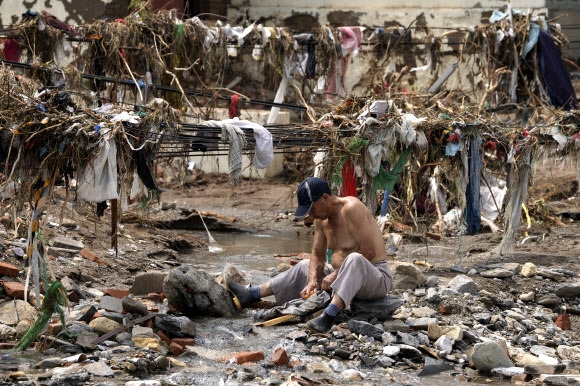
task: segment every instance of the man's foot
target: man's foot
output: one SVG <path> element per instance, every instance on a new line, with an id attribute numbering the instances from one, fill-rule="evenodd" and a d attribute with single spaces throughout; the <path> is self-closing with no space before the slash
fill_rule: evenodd
<path id="1" fill-rule="evenodd" d="M 230 276 L 226 274 L 225 277 L 225 285 L 227 290 L 231 293 L 233 297 L 233 301 L 238 310 L 240 311 L 258 300 L 250 292 L 249 286 L 243 286 L 235 282 Z"/>
<path id="2" fill-rule="evenodd" d="M 307 327 L 314 331 L 319 332 L 325 332 L 329 330 L 333 325 L 336 319 L 336 316 L 332 316 L 324 312 L 322 314 L 306 323 Z"/>

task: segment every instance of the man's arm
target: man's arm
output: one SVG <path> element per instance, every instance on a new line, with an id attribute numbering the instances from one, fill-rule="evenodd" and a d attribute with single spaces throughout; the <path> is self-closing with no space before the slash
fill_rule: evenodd
<path id="1" fill-rule="evenodd" d="M 302 290 L 301 295 L 304 298 L 309 296 L 312 291 L 318 291 L 318 281 L 323 273 L 326 260 L 326 254 L 327 242 L 326 237 L 321 228 L 320 220 L 314 220 L 314 230 L 315 232 L 312 253 L 310 257 L 310 260 L 307 286 Z"/>

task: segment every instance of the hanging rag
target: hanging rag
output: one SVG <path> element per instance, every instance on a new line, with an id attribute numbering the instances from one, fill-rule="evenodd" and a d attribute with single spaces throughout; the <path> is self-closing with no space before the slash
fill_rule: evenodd
<path id="1" fill-rule="evenodd" d="M 159 191 L 159 188 L 157 187 L 154 175 L 151 171 L 150 163 L 153 158 L 154 160 L 154 154 L 149 151 L 142 149 L 141 150 L 132 152 L 133 159 L 135 160 L 136 166 L 136 171 L 140 179 L 149 191 Z"/>
<path id="2" fill-rule="evenodd" d="M 284 65 L 282 73 L 282 79 L 281 81 L 274 99 L 274 103 L 283 103 L 286 91 L 292 77 L 292 73 L 299 67 L 300 63 L 288 57 L 284 57 Z M 271 107 L 270 113 L 268 117 L 267 124 L 273 124 L 276 120 L 279 113 L 280 109 L 279 107 Z"/>
<path id="3" fill-rule="evenodd" d="M 237 110 L 239 101 L 239 97 L 237 94 L 233 94 L 230 99 L 229 112 L 229 118 L 232 119 L 236 117 L 237 117 Z"/>
<path id="4" fill-rule="evenodd" d="M 96 156 L 87 165 L 79 178 L 77 193 L 79 198 L 89 202 L 102 202 L 111 199 L 115 199 L 119 198 L 117 190 L 117 174 L 116 145 L 113 138 L 103 139 L 99 142 L 99 150 Z"/>
<path id="5" fill-rule="evenodd" d="M 350 196 L 357 197 L 356 178 L 354 164 L 350 158 L 349 158 L 343 167 L 342 174 L 343 180 L 340 192 L 342 197 Z"/>
<path id="6" fill-rule="evenodd" d="M 464 216 L 467 227 L 466 232 L 470 235 L 476 234 L 481 228 L 481 211 L 480 188 L 480 183 L 481 169 L 483 165 L 481 151 L 482 140 L 480 136 L 470 136 L 469 140 L 468 159 L 468 181 L 466 189 L 466 206 Z"/>
<path id="7" fill-rule="evenodd" d="M 524 46 L 522 54 L 522 58 L 526 58 L 527 54 L 535 47 L 538 41 L 539 36 L 540 26 L 536 23 L 530 23 L 530 29 L 528 38 Z"/>
<path id="8" fill-rule="evenodd" d="M 225 120 L 224 122 L 235 126 L 239 128 L 250 128 L 254 130 L 255 148 L 253 162 L 254 166 L 258 169 L 264 169 L 270 165 L 274 158 L 273 149 L 273 142 L 271 133 L 261 125 L 247 120 L 240 120 L 237 118 L 229 120 Z"/>
<path id="9" fill-rule="evenodd" d="M 339 27 L 339 37 L 343 50 L 343 56 L 356 56 L 361 46 L 362 38 L 362 33 L 365 28 L 356 26 L 352 27 L 344 26 L 346 27 Z"/>
<path id="10" fill-rule="evenodd" d="M 72 37 L 76 36 L 76 32 L 74 28 L 58 19 L 57 17 L 43 10 L 41 14 L 46 23 L 53 27 L 61 30 L 65 33 L 70 37 Z"/>
<path id="11" fill-rule="evenodd" d="M 222 140 L 229 142 L 229 153 L 230 185 L 236 185 L 241 181 L 242 159 L 242 151 L 246 143 L 244 132 L 238 127 L 230 123 L 223 121 L 216 121 L 210 120 L 202 123 L 203 125 L 221 128 L 221 134 Z"/>
<path id="12" fill-rule="evenodd" d="M 375 195 L 377 189 L 383 189 L 391 193 L 407 161 L 409 155 L 411 151 L 411 147 L 407 147 L 401 154 L 390 172 L 386 172 L 383 167 L 381 167 L 379 173 L 373 180 L 372 187 L 372 191 Z"/>
<path id="13" fill-rule="evenodd" d="M 22 48 L 14 39 L 10 38 L 9 38 L 5 40 L 4 45 L 3 54 L 5 59 L 9 61 L 18 62 L 20 58 L 22 50 Z"/>
<path id="14" fill-rule="evenodd" d="M 307 79 L 314 79 L 316 72 L 316 64 L 315 49 L 316 47 L 314 41 L 314 36 L 310 36 L 307 45 L 307 51 L 308 57 L 306 63 L 306 69 L 305 74 Z"/>
<path id="15" fill-rule="evenodd" d="M 555 107 L 561 107 L 566 110 L 577 109 L 578 105 L 574 89 L 558 48 L 555 44 L 552 37 L 545 30 L 539 30 L 538 53 L 541 71 L 543 77 L 546 85 L 550 100 Z"/>

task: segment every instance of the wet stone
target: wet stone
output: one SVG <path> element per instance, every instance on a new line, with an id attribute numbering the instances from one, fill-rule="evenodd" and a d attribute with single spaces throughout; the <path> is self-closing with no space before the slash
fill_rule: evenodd
<path id="1" fill-rule="evenodd" d="M 351 319 L 348 322 L 348 326 L 351 332 L 358 334 L 369 336 L 381 335 L 383 331 L 382 326 L 380 327 L 375 326 L 367 322 Z"/>
<path id="2" fill-rule="evenodd" d="M 580 375 L 568 374 L 570 375 L 558 375 L 544 374 L 539 377 L 539 381 L 543 382 L 543 384 L 550 385 L 558 385 L 556 386 L 565 385 L 580 385 Z"/>
<path id="3" fill-rule="evenodd" d="M 286 335 L 286 338 L 298 341 L 306 341 L 308 337 L 308 335 L 305 331 L 301 330 L 294 330 L 296 331 L 292 331 Z"/>
<path id="4" fill-rule="evenodd" d="M 427 356 L 425 359 L 425 364 L 422 370 L 418 374 L 418 376 L 428 376 L 438 374 L 445 371 L 453 370 L 455 368 L 446 362 L 441 360 L 436 360 L 432 358 Z"/>
<path id="5" fill-rule="evenodd" d="M 516 375 L 523 374 L 524 374 L 524 368 L 522 367 L 499 367 L 491 370 L 492 375 L 494 375 L 506 378 L 511 378 Z"/>
<path id="6" fill-rule="evenodd" d="M 166 315 L 158 314 L 154 319 L 155 327 L 165 332 L 168 336 L 173 337 L 195 337 L 196 333 L 196 328 L 194 323 L 188 318 L 184 316 L 178 316 Z"/>

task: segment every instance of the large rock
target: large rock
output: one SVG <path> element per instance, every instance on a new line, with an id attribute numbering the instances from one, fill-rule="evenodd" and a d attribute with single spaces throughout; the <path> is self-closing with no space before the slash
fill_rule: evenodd
<path id="1" fill-rule="evenodd" d="M 579 295 L 580 295 L 580 282 L 576 283 L 574 283 L 561 285 L 555 290 L 555 294 L 560 297 L 567 298 L 573 298 Z"/>
<path id="2" fill-rule="evenodd" d="M 404 304 L 404 301 L 396 297 L 387 295 L 383 298 L 378 300 L 366 300 L 354 299 L 351 303 L 350 309 L 354 316 L 366 318 L 368 320 L 375 318 L 381 321 L 389 320 L 392 319 L 392 314 L 400 307 Z"/>
<path id="3" fill-rule="evenodd" d="M 210 275 L 203 271 L 192 268 L 189 266 L 181 266 L 170 271 L 163 283 L 163 290 L 168 300 L 169 304 L 186 316 L 231 316 L 237 313 L 231 297 L 227 290 L 216 282 Z"/>
<path id="4" fill-rule="evenodd" d="M 456 291 L 459 293 L 469 293 L 475 295 L 477 294 L 478 288 L 477 284 L 469 277 L 465 275 L 458 275 L 451 280 L 447 285 L 447 287 Z"/>
<path id="5" fill-rule="evenodd" d="M 474 344 L 471 360 L 479 372 L 488 372 L 495 368 L 502 367 L 514 367 L 514 365 L 505 352 L 505 350 L 497 342 L 485 342 L 481 343 Z"/>
<path id="6" fill-rule="evenodd" d="M 188 318 L 184 316 L 174 316 L 170 315 L 158 314 L 155 318 L 154 323 L 156 328 L 160 329 L 170 337 L 195 337 L 196 333 L 196 328 L 193 322 Z"/>
<path id="7" fill-rule="evenodd" d="M 159 293 L 163 292 L 163 284 L 166 277 L 167 273 L 163 272 L 151 271 L 138 274 L 135 278 L 132 286 L 129 290 L 130 293 L 135 295 L 153 293 Z"/>
<path id="8" fill-rule="evenodd" d="M 393 265 L 393 287 L 397 289 L 410 289 L 412 290 L 422 285 L 426 282 L 426 279 L 422 272 L 414 265 L 409 263 L 399 263 Z"/>
<path id="9" fill-rule="evenodd" d="M 580 348 L 576 346 L 572 346 L 560 345 L 557 348 L 557 352 L 560 357 L 564 360 L 568 360 L 576 362 L 580 362 Z"/>
<path id="10" fill-rule="evenodd" d="M 33 306 L 22 300 L 13 300 L 15 301 L 4 302 L 0 307 L 0 319 L 1 323 L 11 326 L 17 325 L 19 321 L 25 320 L 30 322 L 31 324 L 35 322 L 38 316 L 38 314 L 36 310 Z"/>

